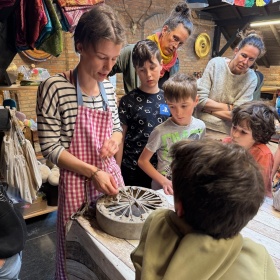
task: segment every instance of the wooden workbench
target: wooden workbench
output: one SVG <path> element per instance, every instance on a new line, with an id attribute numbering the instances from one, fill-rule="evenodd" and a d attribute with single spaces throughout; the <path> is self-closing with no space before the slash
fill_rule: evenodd
<path id="1" fill-rule="evenodd" d="M 82 279 L 87 280 L 94 279 L 130 280 L 135 279 L 134 267 L 130 259 L 130 253 L 138 245 L 138 240 L 128 240 L 116 238 L 105 233 L 101 230 L 94 219 L 91 223 L 80 216 L 73 224 L 67 238 L 67 269 L 69 280 L 73 280 Z M 242 231 L 243 236 L 249 237 L 255 241 L 264 245 L 272 257 L 280 275 L 280 212 L 275 211 L 272 206 L 272 199 L 266 198 L 258 213 L 254 218 Z"/>

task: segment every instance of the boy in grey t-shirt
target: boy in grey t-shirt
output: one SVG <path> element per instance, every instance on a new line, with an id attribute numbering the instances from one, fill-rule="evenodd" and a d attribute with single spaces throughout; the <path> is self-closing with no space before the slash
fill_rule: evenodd
<path id="1" fill-rule="evenodd" d="M 198 101 L 196 79 L 181 73 L 177 73 L 170 78 L 163 84 L 164 96 L 172 116 L 163 123 L 154 129 L 150 136 L 147 144 L 138 160 L 139 167 L 143 169 L 143 171 L 153 179 L 152 184 L 152 189 L 158 189 L 162 188 L 166 194 L 173 194 L 170 169 L 171 159 L 169 155 L 169 151 L 172 145 L 177 142 L 184 139 L 190 139 L 194 140 L 202 138 L 204 136 L 206 128 L 204 122 L 192 116 Z M 151 157 L 156 151 L 158 158 L 157 170 L 156 170 L 150 162 Z"/>

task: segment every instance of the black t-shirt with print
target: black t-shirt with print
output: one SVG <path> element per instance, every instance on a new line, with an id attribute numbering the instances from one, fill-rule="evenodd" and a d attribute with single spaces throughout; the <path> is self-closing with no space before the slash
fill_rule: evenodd
<path id="1" fill-rule="evenodd" d="M 164 98 L 163 91 L 161 90 L 156 94 L 149 94 L 144 92 L 137 88 L 121 98 L 119 106 L 119 116 L 121 123 L 127 126 L 127 130 L 124 145 L 122 164 L 128 168 L 135 170 L 139 156 L 145 147 L 151 132 L 158 125 L 165 121 L 169 116 L 169 112 L 166 112 L 166 104 Z M 150 162 L 156 167 L 157 161 L 155 153 Z"/>

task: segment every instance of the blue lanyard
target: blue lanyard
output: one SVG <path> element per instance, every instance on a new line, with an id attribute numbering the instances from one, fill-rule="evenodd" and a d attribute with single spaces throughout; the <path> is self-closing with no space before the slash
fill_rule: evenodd
<path id="1" fill-rule="evenodd" d="M 76 86 L 77 98 L 78 106 L 82 106 L 83 105 L 83 101 L 82 92 L 79 83 L 78 77 L 78 73 L 77 66 L 73 71 L 74 81 L 76 81 Z M 99 89 L 101 93 L 103 105 L 103 110 L 106 111 L 107 111 L 108 101 L 104 86 L 102 82 L 98 82 Z"/>

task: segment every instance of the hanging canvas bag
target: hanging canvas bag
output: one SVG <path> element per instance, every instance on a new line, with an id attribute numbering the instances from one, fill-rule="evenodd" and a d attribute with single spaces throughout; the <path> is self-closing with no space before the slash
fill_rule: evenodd
<path id="1" fill-rule="evenodd" d="M 19 190 L 21 198 L 27 202 L 32 203 L 32 200 L 36 198 L 36 193 L 33 187 L 33 183 L 31 178 L 29 169 L 26 161 L 16 132 L 14 131 L 13 135 L 14 143 L 14 161 L 13 165 L 14 181 L 14 187 L 15 187 Z"/>
<path id="2" fill-rule="evenodd" d="M 17 120 L 15 109 L 10 111 L 10 112 L 14 134 L 14 142 L 15 160 L 15 164 L 14 175 L 15 184 L 20 191 L 22 198 L 28 202 L 32 203 L 32 199 L 36 199 L 36 193 L 42 183 L 42 181 L 36 157 L 35 152 L 29 140 L 26 139 L 21 129 L 18 118 Z M 19 174 L 17 168 L 21 167 L 23 168 L 23 174 Z M 15 179 L 18 175 L 23 177 L 21 181 Z M 22 181 L 24 183 L 22 186 Z"/>
<path id="3" fill-rule="evenodd" d="M 34 149 L 28 139 L 26 139 L 21 129 L 18 118 L 17 118 L 14 110 L 13 109 L 10 113 L 13 125 L 17 134 L 21 148 L 22 148 L 23 155 L 25 159 L 28 171 L 29 176 L 31 179 L 32 183 L 30 186 L 30 188 L 32 184 L 33 189 L 36 191 L 41 187 L 42 183 L 42 179 L 41 174 Z"/>
<path id="4" fill-rule="evenodd" d="M 6 132 L 2 143 L 1 152 L 1 173 L 5 179 L 9 186 L 8 193 L 14 197 L 23 199 L 27 202 L 32 203 L 33 200 L 36 199 L 36 194 L 37 190 L 41 184 L 41 178 L 38 178 L 38 174 L 40 174 L 39 168 L 36 161 L 36 165 L 35 162 L 36 156 L 34 151 L 30 150 L 29 144 L 26 140 L 20 126 L 15 114 L 15 110 L 10 110 L 11 122 L 11 126 L 10 131 Z"/>
<path id="5" fill-rule="evenodd" d="M 13 128 L 11 124 L 10 126 L 10 130 L 6 132 L 5 133 L 2 143 L 1 147 L 0 166 L 0 172 L 5 181 L 9 184 L 7 185 L 13 186 L 14 184 L 13 164 L 14 162 L 14 142 L 13 137 L 11 137 L 13 133 Z"/>
<path id="6" fill-rule="evenodd" d="M 42 186 L 42 178 L 41 174 L 34 149 L 32 146 L 32 145 L 28 139 L 25 139 L 25 140 L 22 147 L 25 158 L 30 171 L 30 175 L 33 182 L 33 186 L 36 191 Z"/>

